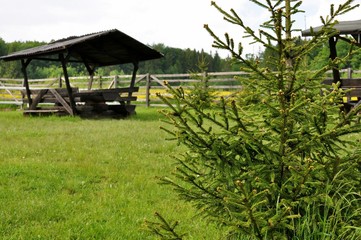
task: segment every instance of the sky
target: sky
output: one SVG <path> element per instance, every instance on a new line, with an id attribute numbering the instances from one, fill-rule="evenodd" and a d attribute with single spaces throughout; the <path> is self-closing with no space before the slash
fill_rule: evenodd
<path id="1" fill-rule="evenodd" d="M 184 49 L 189 48 L 214 54 L 216 52 L 225 58 L 229 52 L 212 48 L 213 39 L 204 28 L 204 24 L 208 24 L 217 35 L 223 36 L 226 31 L 237 41 L 243 42 L 244 52 L 256 54 L 263 49 L 259 46 L 249 44 L 250 40 L 243 38 L 244 35 L 242 29 L 223 20 L 223 15 L 211 5 L 211 0 L 80 0 L 0 0 L 0 38 L 7 42 L 18 41 L 43 41 L 47 42 L 71 36 L 77 36 L 112 29 L 117 29 L 147 45 L 162 43 L 167 46 Z M 260 24 L 267 20 L 268 12 L 248 0 L 215 0 L 215 2 L 225 10 L 234 9 L 247 25 L 254 29 L 258 29 Z M 305 0 L 301 6 L 305 13 L 298 14 L 295 25 L 301 29 L 322 25 L 319 17 L 328 15 L 331 3 L 338 5 L 345 0 Z M 361 11 L 361 7 L 339 18 L 339 20 L 359 20 L 357 14 Z M 353 4 L 361 4 L 361 0 L 355 0 Z"/>

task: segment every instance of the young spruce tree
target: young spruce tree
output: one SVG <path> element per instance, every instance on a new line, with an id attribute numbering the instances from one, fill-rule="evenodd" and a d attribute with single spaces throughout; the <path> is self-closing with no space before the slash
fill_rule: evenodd
<path id="1" fill-rule="evenodd" d="M 206 29 L 214 39 L 214 47 L 228 50 L 234 59 L 246 67 L 241 70 L 250 72 L 249 78 L 240 80 L 242 85 L 246 86 L 253 98 L 262 99 L 258 102 L 248 101 L 249 105 L 223 99 L 210 110 L 203 108 L 189 100 L 182 88 L 169 89 L 173 97 L 158 96 L 170 107 L 165 112 L 169 120 L 163 129 L 188 148 L 187 152 L 177 158 L 177 167 L 172 177 L 162 177 L 162 182 L 171 185 L 178 193 L 181 198 L 192 203 L 204 217 L 217 223 L 227 231 L 229 238 L 240 239 L 361 239 L 361 203 L 360 199 L 361 183 L 361 161 L 359 141 L 361 126 L 353 122 L 360 107 L 346 113 L 339 111 L 343 93 L 335 84 L 331 89 L 321 85 L 324 73 L 345 59 L 336 59 L 317 71 L 307 71 L 304 60 L 308 52 L 328 40 L 334 33 L 333 27 L 338 16 L 355 8 L 349 0 L 337 7 L 331 6 L 330 15 L 322 19 L 324 28 L 309 40 L 300 45 L 296 43 L 293 15 L 299 13 L 302 1 L 286 0 L 250 0 L 261 8 L 271 14 L 269 20 L 262 25 L 259 31 L 251 30 L 232 8 L 228 13 L 212 1 L 212 5 L 223 14 L 225 20 L 240 27 L 250 37 L 256 42 L 276 53 L 274 61 L 276 72 L 260 67 L 256 61 L 249 61 L 242 56 L 242 44 L 238 44 L 226 33 L 223 41 L 205 24 Z M 150 225 L 152 229 L 166 239 L 182 239 L 184 235 L 177 235 L 171 226 L 162 218 L 162 223 Z M 157 231 L 168 225 L 168 233 Z"/>

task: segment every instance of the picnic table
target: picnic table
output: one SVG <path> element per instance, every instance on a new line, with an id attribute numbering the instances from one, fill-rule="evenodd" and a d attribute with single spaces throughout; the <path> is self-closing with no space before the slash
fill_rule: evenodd
<path id="1" fill-rule="evenodd" d="M 102 89 L 78 91 L 80 90 L 77 88 L 71 88 L 72 97 L 74 100 L 76 107 L 74 110 L 71 106 L 68 90 L 64 88 L 51 89 L 53 88 L 45 89 L 31 89 L 30 93 L 32 101 L 28 108 L 24 110 L 24 114 L 31 115 L 38 114 L 42 115 L 51 113 L 55 113 L 59 115 L 71 115 L 90 116 L 94 115 L 121 116 L 127 116 L 133 114 L 135 111 L 135 105 L 131 105 L 131 101 L 136 101 L 137 97 L 132 94 L 139 91 L 139 87 L 126 87 L 124 88 Z M 24 99 L 24 103 L 29 103 L 25 97 Z M 25 95 L 25 91 L 23 91 L 23 95 Z"/>

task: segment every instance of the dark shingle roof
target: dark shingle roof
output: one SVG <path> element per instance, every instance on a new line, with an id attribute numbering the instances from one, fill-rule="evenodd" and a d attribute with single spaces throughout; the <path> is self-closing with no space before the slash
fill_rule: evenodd
<path id="1" fill-rule="evenodd" d="M 52 42 L 46 45 L 24 50 L 9 54 L 9 55 L 0 57 L 0 59 L 7 61 L 23 59 L 43 59 L 58 60 L 57 54 L 62 53 L 68 53 L 70 57 L 69 62 L 85 62 L 88 64 L 98 66 L 104 66 L 129 63 L 154 59 L 163 57 L 163 55 L 157 51 L 149 47 L 129 36 L 115 29 L 113 30 L 99 32 L 77 37 L 71 37 Z"/>
<path id="2" fill-rule="evenodd" d="M 361 33 L 361 20 L 355 20 L 353 21 L 340 21 L 336 24 L 335 24 L 333 28 L 336 29 L 338 34 L 344 34 L 357 35 Z M 311 36 L 313 35 L 310 28 L 306 30 L 302 31 L 302 35 L 305 36 Z M 313 32 L 316 33 L 320 31 L 321 31 L 323 26 L 319 26 L 314 28 L 313 27 Z"/>

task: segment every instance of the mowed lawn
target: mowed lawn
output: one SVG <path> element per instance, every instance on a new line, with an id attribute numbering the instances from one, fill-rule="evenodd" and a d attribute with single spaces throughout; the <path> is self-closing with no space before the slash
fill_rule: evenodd
<path id="1" fill-rule="evenodd" d="M 155 109 L 138 107 L 138 114 L 128 119 L 118 120 L 86 120 L 75 117 L 23 117 L 21 111 L 0 111 L 1 142 L 0 147 L 0 239 L 150 239 L 156 238 L 144 229 L 144 219 L 154 220 L 154 212 L 158 211 L 168 218 L 180 220 L 181 228 L 191 230 L 187 239 L 217 239 L 222 237 L 217 229 L 201 219 L 193 217 L 195 212 L 190 205 L 178 200 L 171 188 L 158 184 L 157 176 L 169 175 L 174 167 L 172 156 L 185 150 L 174 142 L 166 140 L 167 134 L 160 130 L 162 115 Z"/>

